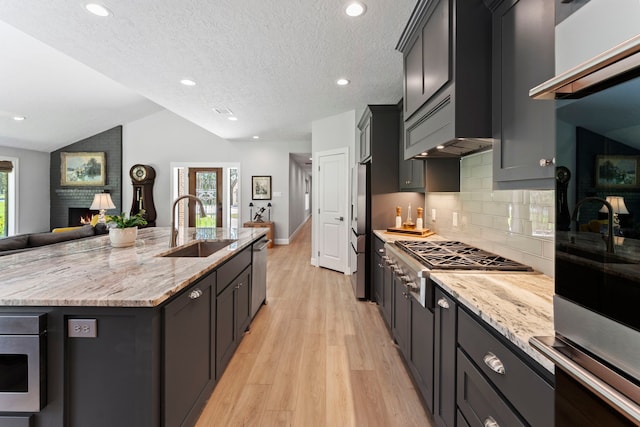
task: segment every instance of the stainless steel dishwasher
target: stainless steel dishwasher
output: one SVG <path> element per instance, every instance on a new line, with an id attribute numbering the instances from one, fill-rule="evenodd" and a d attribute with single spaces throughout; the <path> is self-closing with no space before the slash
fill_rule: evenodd
<path id="1" fill-rule="evenodd" d="M 259 309 L 263 302 L 266 304 L 266 291 L 267 269 L 267 247 L 270 241 L 265 237 L 252 244 L 253 252 L 252 273 L 253 271 L 252 286 L 251 315 L 252 319 Z"/>

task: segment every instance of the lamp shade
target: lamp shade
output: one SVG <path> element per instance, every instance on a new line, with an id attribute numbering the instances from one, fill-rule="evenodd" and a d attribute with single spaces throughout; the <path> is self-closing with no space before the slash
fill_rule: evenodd
<path id="1" fill-rule="evenodd" d="M 94 210 L 102 210 L 115 209 L 115 206 L 110 196 L 110 194 L 106 193 L 99 193 L 94 195 L 94 199 L 89 209 Z"/>
<path id="2" fill-rule="evenodd" d="M 614 214 L 630 214 L 625 204 L 623 197 L 619 196 L 607 196 L 606 201 L 612 206 Z M 603 205 L 599 212 L 603 213 L 607 213 L 608 211 L 605 205 Z"/>

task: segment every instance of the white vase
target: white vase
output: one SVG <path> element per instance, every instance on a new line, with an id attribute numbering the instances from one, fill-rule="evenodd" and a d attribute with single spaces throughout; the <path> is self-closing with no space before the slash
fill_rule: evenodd
<path id="1" fill-rule="evenodd" d="M 123 247 L 134 246 L 137 235 L 138 227 L 130 227 L 128 228 L 111 228 L 109 231 L 109 235 L 112 247 Z"/>

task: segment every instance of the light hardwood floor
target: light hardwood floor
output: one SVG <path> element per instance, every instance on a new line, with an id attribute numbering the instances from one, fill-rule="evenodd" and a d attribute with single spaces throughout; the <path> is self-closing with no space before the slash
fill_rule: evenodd
<path id="1" fill-rule="evenodd" d="M 432 426 L 432 420 L 423 407 L 375 304 L 355 300 L 348 276 L 310 265 L 311 220 L 307 222 L 289 246 L 276 246 L 268 252 L 267 304 L 261 308 L 209 400 L 196 426 Z"/>

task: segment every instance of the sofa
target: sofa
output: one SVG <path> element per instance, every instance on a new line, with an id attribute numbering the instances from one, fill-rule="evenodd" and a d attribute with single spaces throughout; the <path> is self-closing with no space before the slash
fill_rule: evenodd
<path id="1" fill-rule="evenodd" d="M 0 256 L 22 252 L 34 248 L 67 241 L 90 237 L 99 234 L 104 234 L 108 231 L 105 224 L 98 224 L 95 226 L 88 224 L 78 227 L 72 227 L 46 232 L 26 234 L 12 236 L 0 239 Z"/>

